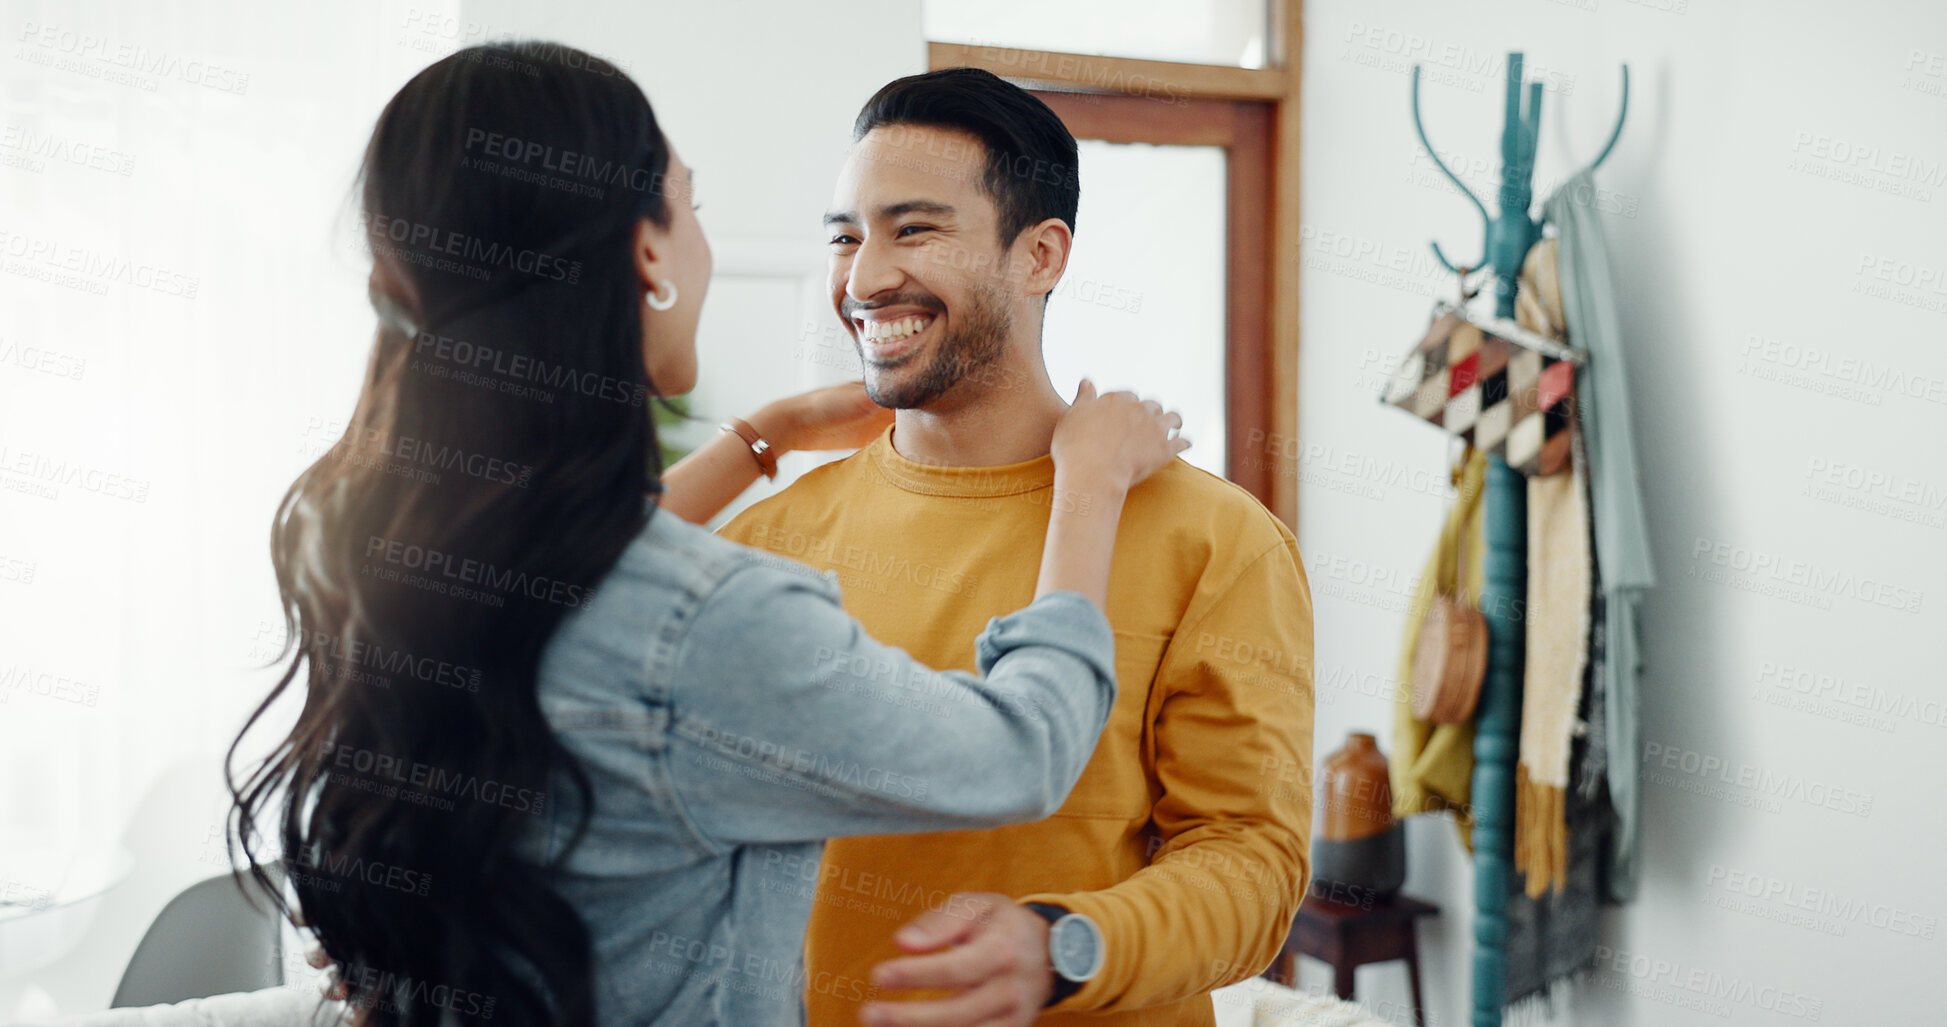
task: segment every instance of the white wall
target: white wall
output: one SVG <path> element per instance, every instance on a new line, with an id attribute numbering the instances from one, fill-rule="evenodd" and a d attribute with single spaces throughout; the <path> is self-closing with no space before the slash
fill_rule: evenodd
<path id="1" fill-rule="evenodd" d="M 1676 760 L 1646 781 L 1642 899 L 1604 917 L 1604 967 L 1550 1022 L 1594 1025 L 1793 1022 L 1776 1008 L 1781 991 L 1818 1003 L 1819 1023 L 1932 1023 L 1929 982 L 1943 955 L 1938 776 L 1947 686 L 1921 651 L 1941 634 L 1947 548 L 1947 92 L 1947 11 L 1921 2 L 1843 5 L 1689 0 L 1443 3 L 1311 0 L 1306 4 L 1305 81 L 1301 539 L 1317 601 L 1319 753 L 1331 752 L 1353 728 L 1375 728 L 1386 746 L 1403 609 L 1441 514 L 1444 447 L 1438 432 L 1375 401 L 1381 378 L 1424 329 L 1430 296 L 1453 288 L 1425 249 L 1435 239 L 1456 259 L 1479 254 L 1479 220 L 1417 150 L 1407 105 L 1411 63 L 1440 69 L 1422 88 L 1428 133 L 1489 201 L 1502 121 L 1502 54 L 1520 49 L 1547 79 L 1536 200 L 1601 147 L 1616 112 L 1619 62 L 1632 65 L 1630 122 L 1599 178 L 1628 339 L 1633 405 L 1660 586 L 1644 605 L 1643 741 Z M 1441 902 L 1450 913 L 1421 931 L 1432 1024 L 1465 1023 L 1472 871 L 1445 821 L 1409 824 L 1410 892 Z M 1397 963 L 1359 971 L 1362 999 L 1403 1003 L 1406 974 Z M 1880 585 L 1919 597 L 1918 612 L 1894 612 L 1871 601 Z M 1738 785 L 1740 773 L 1782 780 L 1779 792 Z M 1811 710 L 1788 705 L 1819 686 L 1833 689 Z M 1893 712 L 1830 701 L 1840 689 Z M 1812 800 L 1830 798 L 1870 810 L 1853 816 Z M 1731 781 L 1683 768 L 1723 762 Z"/>
<path id="2" fill-rule="evenodd" d="M 0 687 L 0 898 L 33 898 L 55 873 L 19 854 L 132 848 L 135 872 L 107 894 L 79 946 L 47 965 L 45 948 L 28 964 L 0 927 L 0 1019 L 104 1008 L 140 933 L 171 894 L 222 869 L 220 753 L 274 676 L 245 669 L 275 652 L 257 632 L 276 612 L 265 542 L 274 501 L 347 416 L 372 335 L 363 256 L 344 244 L 342 216 L 356 162 L 382 104 L 419 68 L 459 46 L 512 35 L 558 39 L 615 60 L 643 85 L 682 156 L 698 170 L 703 223 L 716 249 L 718 273 L 701 334 L 700 435 L 760 402 L 840 375 L 848 347 L 805 330 L 824 309 L 820 223 L 857 108 L 884 81 L 924 69 L 918 7 L 893 0 L 853 0 L 842 13 L 797 3 L 587 5 L 383 0 L 342 13 L 212 0 L 184 14 L 127 2 L 88 9 L 22 0 L 4 10 L 5 123 L 33 133 L 0 138 L 0 230 L 158 265 L 199 280 L 195 299 L 117 285 L 105 295 L 0 273 L 0 442 L 7 454 L 49 455 L 134 478 L 148 487 L 139 503 L 68 487 L 50 501 L 12 488 L 0 492 L 0 681 L 14 681 L 17 666 L 64 680 L 58 696 Z M 124 44 L 156 59 L 221 65 L 249 78 L 236 92 L 162 74 L 123 84 L 94 74 L 117 66 L 80 52 L 85 35 L 98 55 Z M 105 148 L 108 171 L 30 160 L 49 138 Z M 31 369 L 15 358 L 25 345 L 83 362 L 75 378 Z M 28 23 L 57 27 L 41 44 Z"/>
<path id="3" fill-rule="evenodd" d="M 134 871 L 100 900 L 99 915 L 71 953 L 0 926 L 0 1014 L 104 1007 L 143 927 L 172 893 L 223 864 L 221 753 L 275 675 L 248 669 L 273 655 L 275 596 L 266 543 L 274 503 L 347 415 L 372 334 L 363 266 L 340 232 L 352 175 L 380 105 L 417 69 L 453 45 L 429 29 L 441 5 L 385 0 L 336 14 L 228 2 L 168 11 L 135 1 L 79 6 L 19 0 L 5 5 L 0 190 L 6 268 L 0 282 L 0 445 L 8 450 L 0 508 L 0 812 L 0 888 L 16 898 L 80 885 L 84 869 L 122 844 L 134 850 Z M 45 488 L 37 467 L 81 469 L 76 479 Z"/>

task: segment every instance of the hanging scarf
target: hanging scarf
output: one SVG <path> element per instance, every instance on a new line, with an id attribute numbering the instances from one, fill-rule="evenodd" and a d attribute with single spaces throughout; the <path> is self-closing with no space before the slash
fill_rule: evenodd
<path id="1" fill-rule="evenodd" d="M 1586 169 L 1566 181 L 1544 204 L 1545 217 L 1558 231 L 1562 302 L 1577 346 L 1590 354 L 1578 397 L 1585 426 L 1596 554 L 1603 593 L 1603 635 L 1606 651 L 1601 661 L 1607 784 L 1617 823 L 1609 856 L 1613 868 L 1605 884 L 1609 900 L 1620 902 L 1633 898 L 1638 870 L 1638 825 L 1640 820 L 1638 691 L 1641 662 L 1635 612 L 1639 598 L 1655 585 L 1627 389 L 1628 349 L 1621 333 L 1601 214 L 1586 199 L 1597 194 L 1591 172 Z"/>
<path id="2" fill-rule="evenodd" d="M 1526 876 L 1526 894 L 1531 897 L 1561 890 L 1567 878 L 1569 844 L 1565 797 L 1570 782 L 1570 749 L 1581 723 L 1577 714 L 1584 688 L 1592 576 L 1586 473 L 1579 443 L 1580 427 L 1570 424 L 1571 462 L 1569 473 L 1528 477 L 1527 526 L 1529 539 L 1523 698 L 1516 782 L 1514 867 Z M 1565 343 L 1568 339 L 1556 272 L 1556 241 L 1550 238 L 1533 245 L 1524 261 L 1516 304 L 1517 322 L 1530 330 Z"/>
<path id="3" fill-rule="evenodd" d="M 1529 536 L 1523 704 L 1516 775 L 1514 859 L 1526 888 L 1510 891 L 1506 907 L 1506 1000 L 1515 1022 L 1538 1018 L 1565 990 L 1573 974 L 1594 962 L 1598 935 L 1600 854 L 1608 843 L 1610 819 L 1606 799 L 1591 781 L 1606 763 L 1606 739 L 1591 725 L 1600 721 L 1601 679 L 1592 666 L 1600 636 L 1593 632 L 1596 573 L 1589 536 L 1588 471 L 1580 424 L 1570 429 L 1570 466 L 1565 473 L 1529 479 L 1527 512 Z M 1555 276 L 1558 253 L 1556 239 L 1545 239 L 1530 250 L 1517 292 L 1517 319 L 1529 330 L 1570 341 Z"/>

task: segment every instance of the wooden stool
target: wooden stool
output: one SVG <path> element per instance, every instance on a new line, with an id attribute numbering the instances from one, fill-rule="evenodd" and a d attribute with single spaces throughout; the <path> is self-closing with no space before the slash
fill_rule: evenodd
<path id="1" fill-rule="evenodd" d="M 1265 972 L 1265 977 L 1294 988 L 1297 983 L 1297 956 L 1303 954 L 1333 966 L 1335 993 L 1340 999 L 1354 999 L 1354 969 L 1361 965 L 1404 958 L 1408 966 L 1414 1024 L 1420 1023 L 1423 1009 L 1414 922 L 1421 916 L 1438 915 L 1438 906 L 1401 895 L 1372 902 L 1369 909 L 1308 896 L 1301 905 L 1293 926 L 1272 968 Z"/>

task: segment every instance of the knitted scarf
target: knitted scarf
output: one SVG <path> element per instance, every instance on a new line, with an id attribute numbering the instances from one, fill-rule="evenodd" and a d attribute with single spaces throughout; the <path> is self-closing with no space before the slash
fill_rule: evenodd
<path id="1" fill-rule="evenodd" d="M 1516 770 L 1515 868 L 1526 876 L 1526 894 L 1531 897 L 1561 890 L 1568 876 L 1569 842 L 1565 797 L 1570 781 L 1571 743 L 1584 726 L 1578 717 L 1587 664 L 1592 570 L 1586 467 L 1577 425 L 1571 425 L 1571 472 L 1528 478 L 1528 558 L 1526 651 L 1518 764 Z M 1531 247 L 1521 272 L 1516 313 L 1522 327 L 1561 341 L 1568 339 L 1556 270 L 1556 242 L 1550 237 Z"/>

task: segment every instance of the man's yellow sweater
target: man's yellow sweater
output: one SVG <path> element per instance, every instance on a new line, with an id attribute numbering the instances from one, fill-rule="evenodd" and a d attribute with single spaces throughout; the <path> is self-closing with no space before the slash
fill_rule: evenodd
<path id="1" fill-rule="evenodd" d="M 1272 963 L 1305 891 L 1309 869 L 1313 708 L 1311 596 L 1292 534 L 1243 489 L 1178 460 L 1130 490 L 1111 571 L 1108 616 L 1115 630 L 1119 695 L 1093 759 L 1059 813 L 1041 822 L 985 830 L 836 839 L 825 850 L 806 942 L 806 999 L 811 1025 L 857 1023 L 856 989 L 820 988 L 820 980 L 867 980 L 874 964 L 901 955 L 889 938 L 897 927 L 958 891 L 988 891 L 1060 905 L 1092 917 L 1105 934 L 1107 961 L 1099 974 L 1043 1017 L 1043 1024 L 1194 1025 L 1214 1023 L 1209 990 L 1254 975 Z M 732 520 L 722 535 L 839 574 L 845 608 L 875 637 L 938 669 L 975 669 L 974 640 L 988 620 L 1025 606 L 1033 596 L 1051 504 L 1088 502 L 1090 497 L 1054 494 L 1052 457 L 999 467 L 951 468 L 919 464 L 897 454 L 890 429 L 860 453 L 820 468 Z M 914 694 L 913 716 L 951 716 L 953 711 Z"/>

